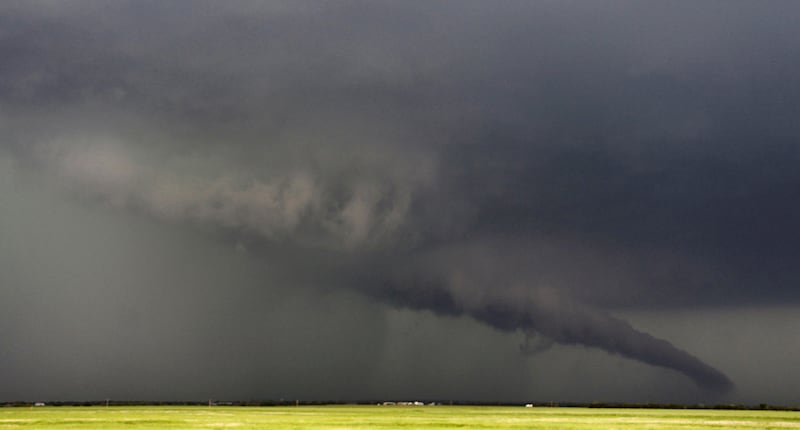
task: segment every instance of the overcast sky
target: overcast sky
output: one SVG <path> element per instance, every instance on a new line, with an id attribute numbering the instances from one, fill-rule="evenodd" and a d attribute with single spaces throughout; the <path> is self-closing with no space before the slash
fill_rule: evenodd
<path id="1" fill-rule="evenodd" d="M 339 1 L 19 1 L 0 3 L 0 385 L 0 400 L 417 399 L 489 401 L 593 401 L 800 404 L 800 318 L 800 224 L 800 3 L 789 1 L 630 2 L 626 1 L 381 2 Z"/>

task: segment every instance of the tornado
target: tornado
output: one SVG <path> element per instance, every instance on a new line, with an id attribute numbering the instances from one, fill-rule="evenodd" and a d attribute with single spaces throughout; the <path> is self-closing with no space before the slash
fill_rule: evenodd
<path id="1" fill-rule="evenodd" d="M 430 310 L 440 315 L 455 316 L 468 316 L 480 322 L 503 332 L 523 331 L 527 334 L 535 333 L 556 343 L 564 345 L 579 345 L 600 349 L 610 353 L 651 365 L 676 371 L 688 377 L 701 389 L 711 394 L 721 395 L 731 391 L 735 385 L 725 374 L 667 341 L 638 330 L 625 321 L 600 310 L 568 299 L 550 300 L 536 296 L 526 299 L 510 296 L 497 296 L 487 300 L 475 301 L 459 300 L 458 296 L 445 288 L 429 283 L 423 286 L 403 287 L 395 285 L 388 286 L 382 293 L 381 299 L 389 301 L 396 306 L 418 310 Z"/>

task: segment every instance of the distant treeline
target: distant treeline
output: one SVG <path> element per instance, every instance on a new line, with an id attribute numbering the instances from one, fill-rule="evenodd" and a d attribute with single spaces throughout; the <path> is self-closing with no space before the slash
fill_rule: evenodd
<path id="1" fill-rule="evenodd" d="M 39 402 L 21 401 L 3 402 L 2 406 L 7 407 L 68 406 L 72 407 L 125 406 L 199 406 L 214 407 L 237 406 L 265 407 L 272 406 L 312 406 L 335 405 L 383 405 L 388 403 L 382 400 L 364 401 L 328 401 L 286 400 L 279 400 L 221 401 L 220 400 L 198 401 L 136 401 L 114 400 L 84 401 L 59 401 Z M 787 406 L 764 404 L 753 405 L 731 404 L 708 405 L 702 404 L 623 403 L 605 402 L 580 403 L 576 402 L 535 402 L 531 403 L 448 401 L 435 400 L 422 402 L 426 405 L 481 406 L 522 406 L 528 404 L 537 407 L 575 407 L 598 408 L 629 408 L 652 409 L 700 409 L 800 411 L 800 406 Z"/>
<path id="2" fill-rule="evenodd" d="M 704 404 L 682 404 L 638 403 L 615 403 L 595 402 L 588 404 L 581 404 L 559 405 L 557 406 L 570 406 L 596 408 L 630 408 L 653 409 L 707 409 L 730 410 L 764 410 L 787 411 L 800 411 L 800 406 L 788 406 L 763 404 L 753 405 L 731 404 L 706 405 Z"/>

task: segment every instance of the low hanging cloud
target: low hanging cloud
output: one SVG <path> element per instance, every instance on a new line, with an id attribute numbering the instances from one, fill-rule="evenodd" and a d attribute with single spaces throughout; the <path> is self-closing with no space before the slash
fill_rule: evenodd
<path id="1" fill-rule="evenodd" d="M 287 175 L 277 175 L 266 180 L 255 180 L 246 172 L 223 172 L 216 177 L 194 176 L 168 168 L 181 164 L 173 160 L 163 161 L 159 169 L 142 162 L 122 143 L 54 143 L 35 146 L 35 160 L 50 170 L 66 190 L 118 210 L 133 210 L 167 221 L 209 225 L 266 241 L 280 241 L 291 247 L 320 247 L 346 253 L 367 254 L 376 250 L 391 254 L 404 248 L 391 240 L 419 225 L 411 209 L 413 200 L 433 185 L 434 172 L 424 171 L 422 177 L 399 175 L 390 171 L 377 172 L 374 166 L 356 166 L 362 170 L 376 172 L 374 176 L 360 175 L 335 183 L 322 182 L 320 173 L 287 168 Z M 442 251 L 424 264 L 428 274 L 412 263 L 416 260 L 397 255 L 394 268 L 387 271 L 355 265 L 348 270 L 369 272 L 370 279 L 354 287 L 380 302 L 395 306 L 430 311 L 445 316 L 468 316 L 498 330 L 509 332 L 522 331 L 527 337 L 539 335 L 545 340 L 526 352 L 543 349 L 554 343 L 597 348 L 648 364 L 681 372 L 706 391 L 721 394 L 730 390 L 734 385 L 724 374 L 666 341 L 637 330 L 622 320 L 578 302 L 556 289 L 533 285 L 495 285 L 488 273 L 507 269 L 490 257 L 478 262 L 475 252 L 481 255 L 492 251 L 471 243 L 471 253 L 458 246 Z M 345 273 L 341 285 L 363 277 L 357 273 Z M 421 280 L 432 273 L 447 281 Z M 487 248 L 507 246 L 501 240 Z M 400 162 L 393 169 L 404 168 Z"/>
<path id="2" fill-rule="evenodd" d="M 253 235 L 269 240 L 289 241 L 297 244 L 346 249 L 376 246 L 392 239 L 407 225 L 414 194 L 430 186 L 432 173 L 429 161 L 406 167 L 397 159 L 382 172 L 378 166 L 348 166 L 355 169 L 366 168 L 372 172 L 356 175 L 298 166 L 284 168 L 276 174 L 269 172 L 261 176 L 245 171 L 218 171 L 207 176 L 181 170 L 182 160 L 160 160 L 154 166 L 140 160 L 123 143 L 79 142 L 34 145 L 34 158 L 59 180 L 67 191 L 91 200 L 99 200 L 115 209 L 140 211 L 163 220 L 214 225 L 246 235 Z"/>
<path id="3" fill-rule="evenodd" d="M 443 316 L 467 316 L 503 332 L 524 332 L 527 342 L 520 348 L 523 354 L 535 354 L 546 350 L 554 344 L 591 347 L 651 365 L 673 370 L 684 374 L 708 394 L 719 395 L 730 392 L 734 387 L 734 382 L 719 370 L 672 344 L 635 328 L 623 320 L 591 306 L 579 302 L 560 289 L 536 284 L 525 276 L 524 270 L 514 273 L 514 263 L 508 265 L 488 263 L 470 258 L 463 258 L 462 252 L 456 250 L 455 255 L 444 253 L 449 261 L 445 264 L 423 263 L 424 270 L 414 266 L 398 268 L 392 272 L 394 277 L 384 282 L 381 288 L 366 290 L 367 294 L 396 306 L 431 311 Z M 486 247 L 491 249 L 500 245 L 496 242 Z M 509 241 L 510 249 L 515 246 L 513 241 Z M 510 284 L 509 277 L 518 279 Z M 496 274 L 504 270 L 512 273 Z M 476 247 L 471 243 L 464 248 Z M 442 258 L 441 254 L 430 259 Z"/>
<path id="4" fill-rule="evenodd" d="M 397 306 L 420 310 L 428 310 L 444 316 L 468 316 L 500 331 L 525 333 L 526 343 L 520 347 L 523 354 L 535 354 L 546 350 L 554 343 L 596 348 L 647 364 L 677 371 L 685 375 L 708 393 L 725 394 L 734 388 L 734 383 L 723 373 L 689 353 L 676 347 L 669 342 L 636 329 L 621 319 L 577 301 L 558 289 L 521 283 L 512 285 L 504 284 L 503 276 L 492 277 L 480 272 L 480 262 L 461 260 L 459 264 L 448 269 L 427 265 L 437 271 L 449 270 L 445 276 L 431 276 L 431 272 L 413 272 L 405 268 L 400 270 L 406 272 L 383 284 L 383 288 L 366 292 L 379 299 Z M 493 271 L 508 269 L 495 267 Z"/>

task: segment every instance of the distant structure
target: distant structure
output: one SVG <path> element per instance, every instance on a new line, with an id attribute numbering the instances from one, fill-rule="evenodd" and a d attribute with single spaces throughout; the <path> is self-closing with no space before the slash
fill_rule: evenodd
<path id="1" fill-rule="evenodd" d="M 45 406 L 47 405 L 43 402 L 36 402 L 35 404 L 34 402 L 34 406 L 38 407 Z"/>

